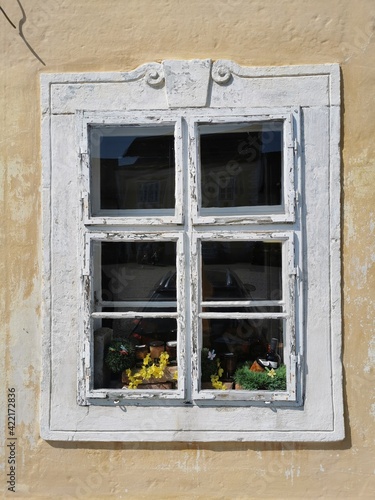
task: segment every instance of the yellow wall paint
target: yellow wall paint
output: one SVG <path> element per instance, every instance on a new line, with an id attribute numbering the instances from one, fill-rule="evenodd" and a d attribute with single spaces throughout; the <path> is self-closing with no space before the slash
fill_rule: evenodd
<path id="1" fill-rule="evenodd" d="M 17 389 L 17 484 L 15 497 L 36 498 L 236 498 L 372 498 L 375 488 L 374 426 L 375 422 L 374 379 L 375 346 L 373 342 L 375 285 L 374 261 L 375 197 L 375 119 L 374 115 L 375 61 L 375 8 L 373 0 L 320 0 L 310 1 L 232 0 L 105 0 L 74 0 L 28 1 L 4 0 L 0 3 L 9 20 L 0 11 L 0 98 L 1 260 L 1 345 L 5 348 L 0 363 L 3 385 L 1 409 L 5 408 L 6 387 L 13 386 Z M 44 72 L 129 70 L 149 61 L 205 57 L 231 59 L 243 65 L 307 64 L 337 62 L 341 64 L 343 77 L 342 206 L 343 246 L 343 302 L 345 391 L 347 438 L 342 443 L 330 444 L 124 444 L 47 443 L 39 438 L 39 404 L 41 327 L 40 310 L 41 295 L 40 190 L 41 169 L 40 148 L 39 73 Z M 8 435 L 2 423 L 0 430 L 3 439 Z M 5 467 L 1 485 L 6 488 Z M 22 6 L 27 19 L 19 24 L 23 16 Z"/>

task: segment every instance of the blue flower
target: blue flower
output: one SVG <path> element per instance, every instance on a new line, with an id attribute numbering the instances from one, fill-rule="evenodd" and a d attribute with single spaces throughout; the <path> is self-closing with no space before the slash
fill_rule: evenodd
<path id="1" fill-rule="evenodd" d="M 214 348 L 213 350 L 208 352 L 208 359 L 213 360 L 215 360 L 213 359 L 217 356 L 216 355 Z"/>

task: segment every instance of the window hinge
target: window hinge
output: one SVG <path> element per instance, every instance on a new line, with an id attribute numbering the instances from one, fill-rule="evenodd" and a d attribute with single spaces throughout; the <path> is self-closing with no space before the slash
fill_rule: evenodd
<path id="1" fill-rule="evenodd" d="M 293 150 L 293 154 L 296 156 L 298 155 L 299 149 L 299 145 L 298 141 L 296 137 L 294 137 L 290 143 L 289 142 L 288 148 Z"/>
<path id="2" fill-rule="evenodd" d="M 86 151 L 82 151 L 80 148 L 78 155 L 81 161 L 86 160 L 88 157 L 88 152 Z"/>
<path id="3" fill-rule="evenodd" d="M 290 275 L 291 276 L 296 276 L 294 277 L 298 280 L 300 280 L 300 270 L 299 266 L 297 266 L 291 270 Z"/>
<path id="4" fill-rule="evenodd" d="M 297 138 L 294 138 L 293 143 L 293 150 L 295 155 L 298 156 L 299 150 L 299 146 Z"/>
<path id="5" fill-rule="evenodd" d="M 85 277 L 90 276 L 90 270 L 89 259 L 85 251 L 84 260 L 81 273 L 82 277 Z"/>
<path id="6" fill-rule="evenodd" d="M 89 276 L 90 272 L 89 274 L 89 270 L 87 266 L 86 266 L 82 268 L 82 272 L 81 273 L 82 277 L 86 277 Z"/>
<path id="7" fill-rule="evenodd" d="M 86 361 L 88 358 L 89 351 L 86 341 L 83 346 L 83 360 L 85 364 L 84 369 L 85 372 L 87 368 L 86 365 Z"/>
<path id="8" fill-rule="evenodd" d="M 294 202 L 296 209 L 298 206 L 300 198 L 299 191 L 295 191 L 294 194 Z"/>
<path id="9" fill-rule="evenodd" d="M 299 370 L 301 368 L 303 361 L 303 355 L 299 353 L 295 355 L 291 355 L 291 360 L 292 364 L 295 364 Z"/>
<path id="10" fill-rule="evenodd" d="M 86 220 L 89 208 L 89 195 L 87 191 L 83 191 L 82 193 L 81 191 L 81 201 L 82 207 L 81 216 L 81 220 Z"/>

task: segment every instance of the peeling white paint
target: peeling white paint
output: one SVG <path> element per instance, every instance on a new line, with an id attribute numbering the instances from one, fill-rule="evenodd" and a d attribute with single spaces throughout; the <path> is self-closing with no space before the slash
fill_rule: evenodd
<path id="1" fill-rule="evenodd" d="M 368 374 L 375 368 L 375 337 L 372 337 L 369 343 L 368 350 L 368 359 L 366 363 L 364 364 L 363 371 Z"/>
<path id="2" fill-rule="evenodd" d="M 300 468 L 299 466 L 295 467 L 293 464 L 289 469 L 286 469 L 285 474 L 286 479 L 292 480 L 291 481 L 292 485 L 294 482 L 294 478 L 300 476 Z"/>
<path id="3" fill-rule="evenodd" d="M 43 119 L 45 280 L 44 299 L 44 374 L 42 398 L 42 435 L 47 439 L 146 441 L 224 441 L 228 439 L 225 429 L 231 430 L 229 439 L 253 441 L 336 440 L 343 438 L 340 344 L 341 340 L 340 287 L 340 233 L 339 188 L 340 78 L 338 65 L 261 68 L 245 68 L 229 61 L 217 61 L 210 73 L 210 65 L 193 61 L 168 61 L 165 79 L 153 65 L 128 74 L 71 74 L 42 76 L 42 104 L 48 112 Z M 189 188 L 197 183 L 199 167 L 192 149 L 197 125 L 208 117 L 225 121 L 279 117 L 285 122 L 284 200 L 276 214 L 246 213 L 214 218 L 197 209 L 193 215 L 192 206 L 199 207 L 199 189 L 176 191 L 181 213 L 159 218 L 153 228 L 150 220 L 118 214 L 112 219 L 88 213 L 90 185 L 87 167 L 87 127 L 89 123 L 123 123 L 159 119 L 164 116 L 179 124 L 177 137 L 194 130 L 181 146 L 181 167 Z M 92 312 L 84 300 L 90 273 L 90 256 L 81 258 L 88 241 L 98 239 L 129 240 L 157 238 L 187 240 L 180 253 L 191 260 L 191 273 L 186 280 L 186 295 L 191 301 L 187 322 L 179 320 L 180 336 L 187 335 L 186 350 L 179 363 L 186 357 L 186 371 L 182 368 L 177 391 L 160 391 L 159 398 L 135 391 L 124 413 L 109 405 L 107 400 L 127 398 L 126 391 L 90 390 L 91 354 L 89 320 L 102 317 L 102 312 Z M 281 239 L 285 248 L 284 311 L 280 314 L 287 326 L 286 358 L 289 372 L 288 391 L 269 394 L 247 391 L 198 391 L 197 372 L 200 335 L 197 318 L 213 313 L 198 311 L 199 239 L 249 239 Z M 75 405 L 77 380 L 77 331 L 81 340 L 78 370 L 81 392 L 79 402 L 92 405 L 87 408 Z M 182 106 L 186 100 L 192 108 L 169 109 L 164 84 Z M 208 105 L 203 107 L 201 98 L 192 106 L 200 77 Z M 307 285 L 304 275 L 309 277 L 309 314 L 303 315 L 302 304 Z M 301 357 L 304 337 L 309 343 L 305 359 L 309 369 L 306 379 L 301 376 L 305 360 Z M 221 405 L 232 404 L 233 411 L 217 411 L 212 401 Z M 182 87 L 167 80 L 181 72 Z M 302 383 L 305 379 L 308 397 L 303 401 Z M 163 405 L 169 398 L 176 401 L 167 410 Z M 301 326 L 304 320 L 308 334 L 303 336 Z M 300 322 L 296 330 L 292 319 L 298 316 Z M 189 96 L 180 96 L 177 89 L 183 89 Z M 185 270 L 181 256 L 180 274 Z M 188 404 L 183 404 L 185 388 Z M 271 397 L 277 401 L 266 406 Z M 303 135 L 305 144 L 297 144 Z"/>

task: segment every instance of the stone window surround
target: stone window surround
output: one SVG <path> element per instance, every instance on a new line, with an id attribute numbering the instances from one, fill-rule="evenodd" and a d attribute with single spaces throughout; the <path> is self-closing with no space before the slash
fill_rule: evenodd
<path id="1" fill-rule="evenodd" d="M 167 61 L 145 65 L 130 73 L 115 73 L 42 75 L 44 235 L 45 278 L 44 297 L 44 358 L 42 404 L 42 436 L 46 439 L 145 441 L 215 441 L 226 440 L 332 441 L 344 438 L 342 405 L 340 279 L 339 142 L 340 105 L 339 70 L 338 65 L 304 66 L 269 68 L 245 68 L 229 61 L 194 60 L 190 61 Z M 76 121 L 77 111 L 84 110 L 99 112 L 125 110 L 173 110 L 196 107 L 200 115 L 207 109 L 216 110 L 234 108 L 236 112 L 263 109 L 272 114 L 278 109 L 300 109 L 302 114 L 300 154 L 305 178 L 309 178 L 314 167 L 314 161 L 320 160 L 317 186 L 324 191 L 320 204 L 320 215 L 329 229 L 314 246 L 324 247 L 330 258 L 321 266 L 328 276 L 320 284 L 331 307 L 324 309 L 322 331 L 309 330 L 311 319 L 306 319 L 304 359 L 297 360 L 304 366 L 305 394 L 302 408 L 282 408 L 274 404 L 232 407 L 226 416 L 215 407 L 143 406 L 121 406 L 122 411 L 105 401 L 99 406 L 79 407 L 76 402 L 77 354 L 77 305 L 74 295 L 78 287 L 78 280 L 72 283 L 72 296 L 61 306 L 54 308 L 60 296 L 56 291 L 62 271 L 57 264 L 59 254 L 59 234 L 51 220 L 57 225 L 72 224 L 78 215 L 73 211 L 62 213 L 57 206 L 56 188 L 61 181 L 57 166 L 77 165 L 76 139 L 73 132 L 67 132 Z M 306 275 L 312 278 L 314 293 L 309 293 L 308 310 L 310 317 L 321 313 L 321 304 L 315 290 L 317 277 L 309 264 Z M 72 328 L 62 340 L 60 314 L 70 314 Z M 303 203 L 308 206 L 318 189 L 310 187 L 303 197 Z M 316 160 L 310 155 L 309 143 L 322 144 Z M 78 355 L 78 379 L 85 378 Z M 76 258 L 68 272 L 76 274 Z M 64 343 L 68 346 L 65 357 L 60 356 Z M 316 390 L 318 383 L 325 384 L 329 389 Z M 317 345 L 326 347 L 320 354 Z M 69 188 L 74 197 L 78 190 Z M 308 340 L 315 337 L 317 346 Z M 68 297 L 62 292 L 61 299 Z"/>

